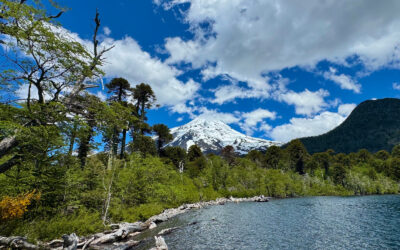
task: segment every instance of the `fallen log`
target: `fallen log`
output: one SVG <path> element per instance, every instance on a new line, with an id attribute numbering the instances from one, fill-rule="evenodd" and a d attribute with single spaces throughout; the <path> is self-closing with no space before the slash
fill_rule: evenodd
<path id="1" fill-rule="evenodd" d="M 26 237 L 17 236 L 9 237 L 4 237 L 0 236 L 0 248 L 6 247 L 4 248 L 19 249 L 29 249 L 27 250 L 35 249 L 39 249 L 39 247 L 28 242 Z"/>
<path id="2" fill-rule="evenodd" d="M 119 224 L 119 229 L 118 229 L 114 232 L 100 236 L 100 237 L 92 241 L 89 245 L 89 246 L 103 244 L 107 243 L 111 243 L 125 239 L 129 234 L 147 229 L 147 227 L 145 223 L 140 222 L 137 222 L 133 223 L 125 223 Z"/>

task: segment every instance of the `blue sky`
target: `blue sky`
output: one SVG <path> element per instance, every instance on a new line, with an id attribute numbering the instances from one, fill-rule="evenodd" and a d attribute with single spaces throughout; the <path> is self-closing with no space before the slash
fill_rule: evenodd
<path id="1" fill-rule="evenodd" d="M 84 0 L 64 0 L 59 2 L 70 9 L 58 21 L 85 43 L 92 38 L 94 10 L 99 9 L 102 23 L 101 42 L 103 46 L 116 45 L 106 56 L 108 62 L 104 67 L 107 82 L 113 77 L 124 77 L 133 85 L 143 82 L 150 84 L 155 91 L 161 108 L 149 111 L 149 123 L 164 123 L 171 127 L 182 125 L 199 116 L 211 119 L 220 119 L 241 132 L 257 137 L 281 141 L 287 141 L 297 137 L 321 134 L 339 125 L 359 102 L 369 99 L 400 96 L 399 46 L 400 42 L 400 1 L 347 0 L 327 1 L 310 0 L 304 1 L 283 1 L 261 0 L 257 1 L 155 0 Z M 99 88 L 92 91 L 100 96 L 106 95 L 106 91 Z"/>

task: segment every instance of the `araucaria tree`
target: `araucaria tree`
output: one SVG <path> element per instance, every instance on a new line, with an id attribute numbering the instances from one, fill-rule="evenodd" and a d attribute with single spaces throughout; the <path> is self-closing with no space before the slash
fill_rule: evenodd
<path id="1" fill-rule="evenodd" d="M 139 117 L 141 123 L 143 124 L 147 120 L 146 115 L 146 109 L 148 109 L 152 107 L 156 100 L 155 94 L 154 93 L 150 85 L 144 83 L 140 83 L 142 84 L 139 84 L 133 88 L 133 99 L 135 100 L 137 113 Z M 145 125 L 141 125 L 139 128 L 140 133 L 143 135 L 146 130 L 146 126 Z"/>
<path id="2" fill-rule="evenodd" d="M 166 143 L 170 142 L 173 138 L 172 134 L 171 134 L 169 129 L 166 125 L 162 124 L 156 124 L 152 127 L 154 132 L 157 136 L 157 148 L 159 155 L 162 148 Z"/>
<path id="3" fill-rule="evenodd" d="M 126 79 L 122 78 L 113 78 L 110 83 L 106 84 L 106 88 L 107 87 L 109 91 L 108 92 L 113 94 L 109 97 L 109 101 L 116 102 L 120 103 L 120 104 L 125 107 L 129 107 L 128 106 L 127 98 L 132 94 L 132 89 L 130 86 L 130 84 Z M 123 138 L 119 139 L 119 132 L 116 128 L 114 131 L 113 144 L 113 149 L 116 154 L 117 148 L 117 144 L 119 140 L 121 141 L 121 145 L 120 158 L 123 158 L 125 151 L 127 128 L 123 128 L 122 131 L 122 137 Z M 125 127 L 129 127 L 129 124 L 125 124 L 128 125 Z"/>

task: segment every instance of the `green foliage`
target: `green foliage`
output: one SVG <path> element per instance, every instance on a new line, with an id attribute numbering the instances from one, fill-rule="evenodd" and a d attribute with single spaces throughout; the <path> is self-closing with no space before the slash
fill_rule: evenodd
<path id="1" fill-rule="evenodd" d="M 177 168 L 179 168 L 179 166 L 181 163 L 185 163 L 186 161 L 187 154 L 185 150 L 180 147 L 167 147 L 162 151 L 161 155 L 166 158 Z"/>
<path id="2" fill-rule="evenodd" d="M 151 155 L 153 156 L 157 154 L 157 149 L 155 143 L 155 142 L 151 137 L 143 135 L 136 133 L 133 139 L 133 142 L 129 144 L 129 148 L 131 152 L 139 152 L 144 155 Z"/>
<path id="3" fill-rule="evenodd" d="M 158 137 L 157 140 L 157 147 L 159 154 L 161 150 L 161 149 L 165 143 L 166 143 L 170 142 L 173 138 L 172 134 L 171 134 L 169 129 L 166 125 L 162 124 L 154 124 L 152 128 Z"/>
<path id="4" fill-rule="evenodd" d="M 195 145 L 191 145 L 193 146 L 190 146 L 188 150 L 187 157 L 189 161 L 193 161 L 203 156 L 203 154 L 199 146 Z"/>
<path id="5" fill-rule="evenodd" d="M 305 172 L 305 161 L 308 159 L 309 155 L 303 144 L 300 140 L 297 139 L 290 142 L 285 150 L 288 154 L 289 157 L 290 167 L 293 171 L 294 170 L 300 174 L 304 174 Z"/>
<path id="6" fill-rule="evenodd" d="M 22 220 L 14 221 L 1 225 L 0 226 L 0 233 L 7 235 L 24 235 L 28 237 L 28 239 L 36 240 L 38 239 L 48 241 L 58 238 L 62 235 L 65 234 L 75 233 L 79 235 L 88 235 L 94 232 L 99 232 L 105 229 L 100 219 L 100 214 L 96 211 L 81 210 L 77 214 L 69 215 L 58 215 L 51 218 L 38 218 L 35 220 L 28 222 Z"/>
<path id="7" fill-rule="evenodd" d="M 392 157 L 400 158 L 400 144 L 398 145 L 397 145 L 394 147 L 393 148 L 391 153 Z"/>
<path id="8" fill-rule="evenodd" d="M 267 149 L 265 156 L 265 167 L 267 168 L 274 169 L 278 169 L 279 165 L 279 161 L 281 160 L 283 153 L 282 155 L 282 151 L 280 147 L 276 146 L 273 145 Z"/>
<path id="9" fill-rule="evenodd" d="M 382 160 L 387 160 L 390 156 L 390 154 L 385 150 L 381 150 L 376 153 L 375 154 L 375 158 Z"/>

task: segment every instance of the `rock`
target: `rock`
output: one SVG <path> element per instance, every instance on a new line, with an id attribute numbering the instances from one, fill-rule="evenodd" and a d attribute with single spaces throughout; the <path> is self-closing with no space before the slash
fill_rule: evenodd
<path id="1" fill-rule="evenodd" d="M 63 240 L 64 240 L 63 245 L 63 250 L 76 250 L 78 245 L 79 239 L 75 233 L 73 233 L 69 235 L 66 234 L 62 236 Z"/>
<path id="2" fill-rule="evenodd" d="M 150 250 L 168 250 L 168 246 L 167 245 L 165 242 L 164 238 L 162 236 L 158 236 L 160 237 L 155 236 L 156 246 L 155 248 L 151 248 Z"/>
<path id="3" fill-rule="evenodd" d="M 269 198 L 262 195 L 257 197 L 256 196 L 255 202 L 268 202 L 269 200 Z"/>
<path id="4" fill-rule="evenodd" d="M 164 235 L 165 235 L 169 234 L 178 229 L 180 228 L 178 227 L 171 227 L 173 228 L 168 228 L 161 230 L 158 234 L 159 236 Z"/>
<path id="5" fill-rule="evenodd" d="M 153 222 L 151 222 L 149 228 L 150 230 L 156 228 L 157 226 L 157 224 Z"/>

